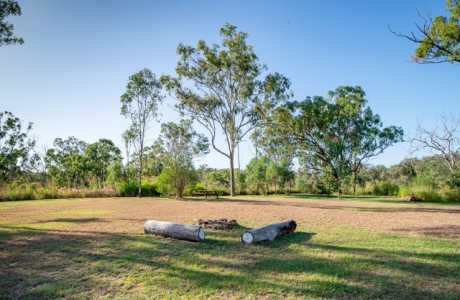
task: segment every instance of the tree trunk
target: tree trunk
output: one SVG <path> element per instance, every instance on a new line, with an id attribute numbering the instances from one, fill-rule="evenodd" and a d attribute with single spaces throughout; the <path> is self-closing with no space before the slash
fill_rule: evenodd
<path id="1" fill-rule="evenodd" d="M 296 222 L 293 220 L 283 222 L 269 225 L 263 227 L 254 229 L 244 232 L 241 236 L 241 242 L 244 244 L 251 244 L 256 242 L 265 241 L 274 241 L 277 237 L 294 232 L 297 226 Z"/>
<path id="2" fill-rule="evenodd" d="M 353 172 L 353 194 L 356 195 L 357 178 L 356 172 Z"/>
<path id="3" fill-rule="evenodd" d="M 205 240 L 205 233 L 202 227 L 198 225 L 176 224 L 176 223 L 161 221 L 151 220 L 147 220 L 144 225 L 144 233 L 148 234 L 152 234 L 184 240 L 199 242 Z"/>
<path id="4" fill-rule="evenodd" d="M 231 196 L 235 196 L 235 180 L 234 163 L 234 153 L 232 150 L 230 153 L 230 194 Z"/>
<path id="5" fill-rule="evenodd" d="M 141 182 L 142 174 L 143 162 L 142 164 L 143 156 L 142 149 L 141 152 L 139 156 L 140 157 L 138 175 L 138 197 L 141 197 L 142 195 Z"/>

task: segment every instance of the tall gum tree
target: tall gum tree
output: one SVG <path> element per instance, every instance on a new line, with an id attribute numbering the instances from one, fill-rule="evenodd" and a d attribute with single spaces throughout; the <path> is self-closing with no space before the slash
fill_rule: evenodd
<path id="1" fill-rule="evenodd" d="M 129 130 L 132 137 L 132 142 L 137 153 L 137 162 L 138 197 L 141 197 L 141 186 L 143 167 L 143 162 L 145 146 L 145 136 L 150 122 L 158 116 L 158 107 L 164 97 L 161 84 L 152 71 L 148 69 L 144 69 L 130 76 L 125 92 L 121 97 L 121 114 L 125 117 L 130 120 L 130 126 Z"/>
<path id="2" fill-rule="evenodd" d="M 205 41 L 200 40 L 195 47 L 180 44 L 176 50 L 179 58 L 176 68 L 177 76 L 162 76 L 161 81 L 165 86 L 178 100 L 177 107 L 182 114 L 188 116 L 204 127 L 210 135 L 210 141 L 214 150 L 228 158 L 230 169 L 230 194 L 235 196 L 235 153 L 238 145 L 247 134 L 262 123 L 265 114 L 289 96 L 290 81 L 280 73 L 268 73 L 266 66 L 261 64 L 252 47 L 247 44 L 247 33 L 238 31 L 236 26 L 227 23 L 220 30 L 221 44 L 208 45 Z M 215 138 L 222 133 L 225 138 L 225 145 L 218 145 Z"/>

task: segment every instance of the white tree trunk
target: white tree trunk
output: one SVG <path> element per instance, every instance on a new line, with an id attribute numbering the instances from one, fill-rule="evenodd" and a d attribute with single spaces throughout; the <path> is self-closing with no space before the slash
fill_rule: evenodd
<path id="1" fill-rule="evenodd" d="M 251 244 L 256 242 L 265 241 L 273 241 L 278 237 L 289 233 L 294 232 L 297 226 L 296 222 L 293 220 L 283 222 L 269 225 L 263 227 L 250 230 L 243 233 L 241 237 L 242 244 Z"/>
<path id="2" fill-rule="evenodd" d="M 177 239 L 199 242 L 205 240 L 205 233 L 202 227 L 198 225 L 176 224 L 176 223 L 161 221 L 151 220 L 147 220 L 144 225 L 144 232 L 150 234 L 154 234 Z"/>

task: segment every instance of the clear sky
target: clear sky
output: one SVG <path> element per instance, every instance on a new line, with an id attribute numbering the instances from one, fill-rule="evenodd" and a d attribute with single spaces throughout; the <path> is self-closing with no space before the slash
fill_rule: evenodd
<path id="1" fill-rule="evenodd" d="M 440 65 L 419 65 L 411 62 L 410 58 L 414 45 L 391 34 L 388 29 L 389 24 L 396 31 L 407 32 L 413 30 L 415 21 L 421 21 L 418 12 L 433 16 L 445 13 L 443 0 L 391 1 L 185 1 L 118 1 L 20 0 L 24 15 L 8 19 L 15 25 L 17 34 L 26 40 L 23 46 L 0 47 L 0 110 L 9 110 L 24 120 L 35 123 L 33 131 L 41 148 L 50 147 L 55 137 L 75 136 L 91 143 L 102 137 L 113 139 L 122 149 L 121 134 L 127 127 L 127 123 L 120 115 L 119 99 L 124 90 L 129 75 L 145 67 L 160 75 L 173 73 L 177 59 L 175 51 L 178 43 L 195 44 L 200 38 L 212 43 L 219 41 L 218 30 L 224 23 L 230 22 L 249 34 L 249 39 L 260 59 L 272 71 L 280 72 L 291 79 L 295 98 L 302 99 L 306 96 L 322 95 L 340 85 L 361 85 L 367 93 L 367 97 L 373 110 L 381 115 L 385 125 L 398 125 L 404 128 L 407 136 L 412 136 L 418 124 L 429 127 L 442 115 L 458 114 L 460 106 L 460 66 L 444 64 Z M 408 145 L 400 144 L 388 150 L 371 163 L 395 164 L 410 155 Z M 213 167 L 227 167 L 227 160 L 214 151 L 199 161 Z M 161 108 L 162 121 L 178 120 L 178 115 L 172 109 L 175 100 L 169 98 Z M 246 164 L 256 153 L 248 140 L 241 147 L 241 164 Z M 148 135 L 150 143 L 157 137 L 159 124 L 153 124 Z"/>

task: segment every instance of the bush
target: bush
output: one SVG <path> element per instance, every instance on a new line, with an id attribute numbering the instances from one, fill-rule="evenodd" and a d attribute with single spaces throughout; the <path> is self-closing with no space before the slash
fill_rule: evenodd
<path id="1" fill-rule="evenodd" d="M 121 196 L 126 197 L 133 197 L 138 196 L 138 186 L 137 182 L 131 181 L 127 181 L 129 182 L 124 182 L 120 184 L 118 188 L 118 192 Z M 141 190 L 142 196 L 159 196 L 160 194 L 156 185 L 156 184 L 150 182 L 144 181 L 141 184 Z"/>
<path id="2" fill-rule="evenodd" d="M 429 186 L 413 184 L 411 185 L 402 186 L 399 191 L 398 195 L 401 197 L 407 197 L 414 196 L 417 198 L 421 199 L 422 201 L 435 202 L 441 201 L 445 200 L 441 194 L 437 191 Z"/>
<path id="3" fill-rule="evenodd" d="M 366 195 L 388 196 L 398 196 L 398 195 L 400 191 L 400 187 L 396 184 L 386 181 L 381 181 L 377 182 L 367 183 L 363 189 L 362 187 L 357 189 L 357 194 Z"/>
<path id="4" fill-rule="evenodd" d="M 399 192 L 399 186 L 395 184 L 385 181 L 381 182 L 378 182 L 375 186 L 374 184 L 373 193 L 374 195 L 385 196 L 397 196 Z"/>

